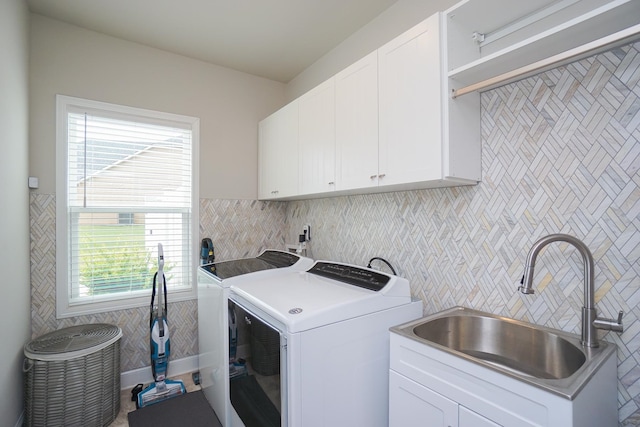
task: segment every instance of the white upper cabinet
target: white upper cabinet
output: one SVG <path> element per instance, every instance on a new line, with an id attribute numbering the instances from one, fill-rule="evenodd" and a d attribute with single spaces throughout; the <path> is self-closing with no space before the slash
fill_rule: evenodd
<path id="1" fill-rule="evenodd" d="M 438 180 L 442 179 L 442 118 L 440 41 L 438 15 L 435 15 L 378 49 L 379 73 L 379 173 L 380 185 L 393 185 Z"/>
<path id="2" fill-rule="evenodd" d="M 298 102 L 294 101 L 276 112 L 259 123 L 258 168 L 258 195 L 259 199 L 274 199 L 294 196 L 298 194 Z"/>
<path id="3" fill-rule="evenodd" d="M 321 193 L 335 190 L 336 176 L 335 145 L 336 136 L 335 131 L 335 90 L 334 79 L 331 78 L 298 99 L 299 109 L 299 118 L 298 122 L 299 130 L 298 142 L 299 148 L 299 195 Z"/>
<path id="4" fill-rule="evenodd" d="M 626 42 L 640 34 L 640 0 L 463 0 L 446 11 L 435 14 L 336 75 L 263 121 L 259 127 L 259 199 L 290 199 L 475 184 L 481 180 L 480 95 L 478 91 L 513 80 L 550 64 L 556 64 L 599 49 Z"/>
<path id="5" fill-rule="evenodd" d="M 378 183 L 378 66 L 377 51 L 368 55 L 339 73 L 334 77 L 335 81 L 336 167 L 337 173 L 336 190 L 346 190 L 377 187 Z"/>
<path id="6" fill-rule="evenodd" d="M 300 166 L 297 193 L 281 190 L 282 184 L 260 184 L 260 198 L 303 198 L 342 194 L 351 194 L 477 184 L 480 179 L 480 103 L 478 94 L 469 95 L 462 100 L 451 100 L 441 29 L 442 14 L 437 13 L 334 76 L 295 101 L 299 107 L 298 122 L 289 124 L 299 130 L 298 151 L 289 146 L 279 153 L 281 157 L 291 158 L 294 152 Z M 260 179 L 274 179 L 272 173 L 261 171 Z M 261 167 L 268 168 L 281 163 L 260 161 Z"/>

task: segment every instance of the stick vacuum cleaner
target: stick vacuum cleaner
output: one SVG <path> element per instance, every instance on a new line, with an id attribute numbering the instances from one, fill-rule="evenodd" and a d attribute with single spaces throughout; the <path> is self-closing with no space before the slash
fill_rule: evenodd
<path id="1" fill-rule="evenodd" d="M 151 384 L 137 395 L 137 407 L 148 406 L 182 394 L 187 393 L 184 384 L 180 381 L 166 379 L 170 353 L 170 343 L 167 319 L 167 289 L 163 270 L 164 260 L 162 244 L 158 243 L 158 270 L 154 276 L 150 312 L 150 331 L 151 365 L 155 383 Z M 158 300 L 157 306 L 153 307 L 156 294 L 156 282 L 158 286 L 157 292 Z"/>

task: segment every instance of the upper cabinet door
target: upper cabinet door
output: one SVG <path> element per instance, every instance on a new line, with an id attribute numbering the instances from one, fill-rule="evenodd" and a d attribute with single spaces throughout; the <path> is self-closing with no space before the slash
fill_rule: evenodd
<path id="1" fill-rule="evenodd" d="M 298 194 L 298 135 L 298 102 L 294 101 L 279 110 L 259 123 L 258 149 L 259 185 L 258 193 L 260 199 L 273 199 L 293 196 Z"/>
<path id="2" fill-rule="evenodd" d="M 441 65 L 439 23 L 439 16 L 436 14 L 411 29 L 382 47 L 378 50 L 379 70 L 379 101 L 380 105 L 379 128 L 379 165 L 380 185 L 389 185 L 442 179 L 442 136 Z"/>
<path id="3" fill-rule="evenodd" d="M 336 189 L 340 190 L 373 187 L 378 186 L 378 69 L 377 52 L 374 52 L 335 75 L 336 141 Z"/>
<path id="4" fill-rule="evenodd" d="M 322 193 L 335 190 L 335 90 L 334 79 L 331 78 L 313 89 L 299 98 L 299 194 Z"/>

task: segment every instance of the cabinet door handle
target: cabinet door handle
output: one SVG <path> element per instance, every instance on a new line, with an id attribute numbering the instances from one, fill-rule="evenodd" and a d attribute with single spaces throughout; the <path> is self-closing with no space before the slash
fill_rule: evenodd
<path id="1" fill-rule="evenodd" d="M 329 182 L 328 185 L 333 185 L 336 183 L 332 181 L 333 182 Z"/>
<path id="2" fill-rule="evenodd" d="M 383 173 L 384 174 L 380 174 L 379 173 L 378 178 L 383 178 L 387 175 Z"/>
<path id="3" fill-rule="evenodd" d="M 379 176 L 377 175 L 372 175 L 371 174 L 370 179 L 374 179 Z"/>

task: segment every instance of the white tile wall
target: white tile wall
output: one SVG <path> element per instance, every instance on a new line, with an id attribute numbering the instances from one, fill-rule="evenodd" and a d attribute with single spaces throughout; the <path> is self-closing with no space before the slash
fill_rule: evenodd
<path id="1" fill-rule="evenodd" d="M 315 259 L 334 259 L 365 265 L 372 256 L 380 256 L 390 261 L 411 283 L 413 293 L 424 301 L 426 314 L 461 305 L 569 331 L 579 333 L 583 298 L 582 261 L 578 252 L 564 243 L 548 246 L 538 259 L 535 278 L 536 294 L 525 296 L 517 291 L 527 252 L 538 237 L 559 232 L 573 234 L 588 244 L 596 260 L 595 277 L 597 307 L 602 316 L 615 317 L 620 309 L 624 310 L 624 334 L 607 333 L 603 338 L 618 345 L 620 421 L 625 425 L 640 425 L 640 235 L 640 43 L 612 51 L 482 94 L 482 158 L 483 180 L 478 186 L 289 202 L 287 209 L 288 239 L 293 239 L 307 222 L 313 226 L 311 249 Z"/>

